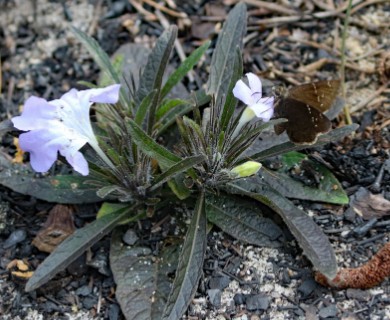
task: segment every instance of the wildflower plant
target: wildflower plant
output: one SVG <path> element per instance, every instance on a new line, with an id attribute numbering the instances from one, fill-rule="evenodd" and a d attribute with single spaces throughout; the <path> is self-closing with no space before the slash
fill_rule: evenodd
<path id="1" fill-rule="evenodd" d="M 52 174 L 38 178 L 26 170 L 19 170 L 17 178 L 1 181 L 8 187 L 44 200 L 63 203 L 104 202 L 95 221 L 71 235 L 40 265 L 25 287 L 27 291 L 34 290 L 45 283 L 79 256 L 82 252 L 113 230 L 110 261 L 117 287 L 117 298 L 127 319 L 178 319 L 183 315 L 196 291 L 201 274 L 207 245 L 207 221 L 240 240 L 257 245 L 277 246 L 283 242 L 282 230 L 253 207 L 253 201 L 266 205 L 281 216 L 315 269 L 330 279 L 336 275 L 337 270 L 335 257 L 329 241 L 322 231 L 305 212 L 295 206 L 287 197 L 301 198 L 343 204 L 348 200 L 337 180 L 323 168 L 319 168 L 324 177 L 319 187 L 311 188 L 301 185 L 286 174 L 286 170 L 303 161 L 308 161 L 303 154 L 291 151 L 306 148 L 288 141 L 277 143 L 261 150 L 254 148 L 261 134 L 286 119 L 273 119 L 275 97 L 263 95 L 262 80 L 252 73 L 243 74 L 241 55 L 243 37 L 246 31 L 246 6 L 241 3 L 232 10 L 220 34 L 211 61 L 209 78 L 205 91 L 200 90 L 187 100 L 167 97 L 172 89 L 199 60 L 208 48 L 208 42 L 197 49 L 164 82 L 163 78 L 176 37 L 177 29 L 171 26 L 158 40 L 143 71 L 138 85 L 125 90 L 121 74 L 94 40 L 75 29 L 76 35 L 88 49 L 104 73 L 107 86 L 78 91 L 73 89 L 57 100 L 49 101 L 35 97 L 28 98 L 21 116 L 12 118 L 13 126 L 25 132 L 20 134 L 20 147 L 30 153 L 30 163 L 37 172 L 49 170 L 60 153 L 78 174 L 63 175 L 52 169 Z M 185 236 L 179 244 L 163 245 L 164 249 L 156 254 L 140 253 L 145 248 L 136 244 L 130 248 L 122 245 L 120 225 L 149 218 L 157 211 L 163 211 L 166 201 L 173 198 L 193 203 L 193 214 Z M 321 145 L 350 133 L 356 126 L 348 126 L 320 136 L 314 146 Z M 172 148 L 157 142 L 157 138 L 175 124 L 180 136 Z M 272 171 L 261 164 L 280 155 L 284 164 L 279 171 Z M 20 179 L 35 185 L 39 180 L 39 187 L 32 188 L 20 187 Z M 93 103 L 97 121 L 90 123 L 90 109 Z M 15 175 L 11 165 L 3 174 Z M 238 109 L 239 100 L 245 105 Z M 175 272 L 174 281 L 168 276 Z"/>

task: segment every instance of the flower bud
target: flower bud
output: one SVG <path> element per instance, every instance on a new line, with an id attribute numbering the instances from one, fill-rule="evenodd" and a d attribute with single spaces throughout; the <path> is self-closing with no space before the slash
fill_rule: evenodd
<path id="1" fill-rule="evenodd" d="M 248 161 L 244 163 L 233 168 L 230 172 L 235 178 L 240 178 L 252 176 L 258 172 L 262 165 L 261 163 L 253 161 Z"/>

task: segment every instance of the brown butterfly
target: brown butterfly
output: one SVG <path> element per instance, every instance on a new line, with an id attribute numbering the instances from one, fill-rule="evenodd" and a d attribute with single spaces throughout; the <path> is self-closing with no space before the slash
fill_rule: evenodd
<path id="1" fill-rule="evenodd" d="M 319 135 L 329 132 L 331 128 L 331 122 L 323 113 L 331 107 L 335 100 L 340 87 L 340 80 L 326 80 L 300 85 L 287 90 L 286 89 L 276 92 L 276 97 L 274 118 L 287 118 L 287 122 L 275 125 L 274 129 L 277 135 L 282 134 L 285 130 L 291 142 L 297 144 L 305 144 L 310 145 L 315 143 Z"/>

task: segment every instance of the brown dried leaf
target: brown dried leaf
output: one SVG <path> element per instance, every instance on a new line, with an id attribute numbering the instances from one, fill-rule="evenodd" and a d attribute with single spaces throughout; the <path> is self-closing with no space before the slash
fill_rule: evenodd
<path id="1" fill-rule="evenodd" d="M 390 201 L 386 200 L 381 194 L 373 194 L 366 189 L 362 187 L 351 197 L 351 201 L 350 205 L 356 213 L 365 219 L 370 219 L 374 217 L 381 217 L 390 214 Z"/>
<path id="2" fill-rule="evenodd" d="M 32 277 L 33 273 L 33 271 L 24 272 L 18 271 L 12 271 L 11 274 L 16 277 L 24 279 L 28 279 Z"/>
<path id="3" fill-rule="evenodd" d="M 63 241 L 72 234 L 75 230 L 73 219 L 73 209 L 70 205 L 66 205 L 56 204 L 49 213 L 47 220 L 42 228 L 34 239 L 32 243 L 35 246 L 41 251 L 47 252 L 51 252 Z"/>

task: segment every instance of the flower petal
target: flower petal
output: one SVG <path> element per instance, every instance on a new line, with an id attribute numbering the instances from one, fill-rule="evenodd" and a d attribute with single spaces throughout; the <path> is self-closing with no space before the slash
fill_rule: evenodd
<path id="1" fill-rule="evenodd" d="M 260 78 L 256 75 L 252 73 L 247 73 L 246 75 L 248 79 L 249 86 L 253 96 L 255 93 L 257 98 L 256 101 L 261 98 L 262 94 L 262 84 Z"/>
<path id="2" fill-rule="evenodd" d="M 260 118 L 265 122 L 269 121 L 272 116 L 273 116 L 274 110 L 273 103 L 274 105 L 274 97 L 266 97 L 268 98 L 263 98 L 257 103 L 253 105 L 249 106 L 259 119 Z"/>
<path id="3" fill-rule="evenodd" d="M 78 172 L 82 175 L 85 176 L 89 174 L 89 170 L 88 163 L 84 157 L 81 152 L 78 151 L 72 155 L 68 154 L 66 157 L 66 159 L 70 165 L 74 168 L 74 170 Z"/>
<path id="4" fill-rule="evenodd" d="M 30 162 L 33 169 L 38 172 L 47 172 L 56 160 L 58 155 L 58 149 L 62 147 L 61 141 L 57 141 L 53 142 L 52 135 L 48 130 L 42 129 L 40 130 L 36 130 L 21 134 L 19 137 L 19 144 L 21 149 L 27 152 L 30 152 Z"/>
<path id="5" fill-rule="evenodd" d="M 25 102 L 22 114 L 11 119 L 15 127 L 20 130 L 26 131 L 30 130 L 34 130 L 43 128 L 47 128 L 51 121 L 56 118 L 56 107 L 50 104 L 44 99 L 35 96 L 31 96 Z"/>
<path id="6" fill-rule="evenodd" d="M 253 100 L 252 93 L 250 89 L 242 80 L 238 80 L 234 88 L 233 89 L 233 94 L 237 99 L 241 100 L 244 104 L 249 105 L 250 105 L 256 102 Z"/>
<path id="7" fill-rule="evenodd" d="M 108 103 L 112 104 L 117 102 L 119 98 L 119 94 L 120 86 L 119 84 L 115 84 L 104 88 L 90 89 L 86 90 L 82 90 L 78 92 L 79 99 L 83 101 L 87 98 L 88 102 L 104 103 Z"/>
<path id="8" fill-rule="evenodd" d="M 76 89 L 72 89 L 61 97 L 61 99 L 57 99 L 49 102 L 58 108 L 58 115 L 61 120 L 61 123 L 69 129 L 66 133 L 71 133 L 72 139 L 76 139 L 79 134 L 85 141 L 86 138 L 89 141 L 95 141 L 96 139 L 91 125 L 90 118 L 90 109 L 91 103 L 85 99 L 83 100 L 79 99 L 78 92 Z"/>

